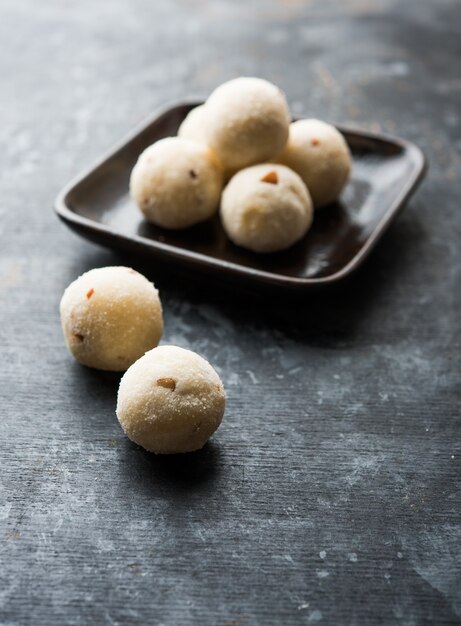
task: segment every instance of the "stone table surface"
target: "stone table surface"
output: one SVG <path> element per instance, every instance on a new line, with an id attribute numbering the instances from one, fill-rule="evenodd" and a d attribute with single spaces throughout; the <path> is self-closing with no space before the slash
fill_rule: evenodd
<path id="1" fill-rule="evenodd" d="M 271 625 L 320 624 L 340 626 L 459 624 L 461 617 L 460 468 L 460 285 L 461 6 L 458 0 L 309 0 L 180 0 L 80 0 L 3 0 L 0 6 L 0 193 L 0 414 L 2 435 L 0 445 L 0 623 L 5 626 L 120 625 Z M 252 296 L 189 279 L 187 272 L 171 275 L 163 266 L 116 254 L 77 238 L 60 223 L 50 208 L 59 189 L 163 102 L 184 96 L 205 95 L 222 81 L 241 74 L 267 77 L 285 89 L 294 112 L 401 136 L 420 144 L 431 165 L 425 182 L 362 269 L 342 291 L 326 292 L 295 303 L 278 296 Z M 93 267 L 124 263 L 141 270 L 159 285 L 165 312 L 165 341 L 200 351 L 218 368 L 229 395 L 224 425 L 200 454 L 158 459 L 127 441 L 113 415 L 119 376 L 88 370 L 74 363 L 64 348 L 57 310 L 62 291 L 77 275 Z"/>

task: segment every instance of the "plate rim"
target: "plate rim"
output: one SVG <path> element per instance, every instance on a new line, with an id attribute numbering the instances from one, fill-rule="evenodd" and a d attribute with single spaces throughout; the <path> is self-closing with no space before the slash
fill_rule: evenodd
<path id="1" fill-rule="evenodd" d="M 309 287 L 309 288 L 335 284 L 350 276 L 363 262 L 371 252 L 390 225 L 404 207 L 408 199 L 423 179 L 428 169 L 428 161 L 421 148 L 409 140 L 381 133 L 376 133 L 342 125 L 335 125 L 340 131 L 351 135 L 355 134 L 365 139 L 384 142 L 398 146 L 411 156 L 412 168 L 410 175 L 398 194 L 361 248 L 357 252 L 348 263 L 331 275 L 316 278 L 306 277 L 286 276 L 221 259 L 166 243 L 136 235 L 125 235 L 104 224 L 78 214 L 67 205 L 67 198 L 76 188 L 98 169 L 124 149 L 126 145 L 135 139 L 152 125 L 174 109 L 186 106 L 198 106 L 204 102 L 196 98 L 172 100 L 157 108 L 91 165 L 85 168 L 65 185 L 57 195 L 53 207 L 56 214 L 67 225 L 76 227 L 80 231 L 95 231 L 109 238 L 132 242 L 142 246 L 146 246 L 165 256 L 172 256 L 177 259 L 192 261 L 196 264 L 212 265 L 216 269 L 224 269 L 241 276 L 248 277 L 273 285 L 296 288 Z M 303 115 L 297 115 L 292 119 L 301 119 Z"/>

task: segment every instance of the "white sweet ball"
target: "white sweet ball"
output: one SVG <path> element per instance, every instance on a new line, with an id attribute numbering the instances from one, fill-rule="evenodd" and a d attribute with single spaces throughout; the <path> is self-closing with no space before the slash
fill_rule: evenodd
<path id="1" fill-rule="evenodd" d="M 247 77 L 241 77 L 222 84 L 211 94 L 206 103 L 206 131 L 208 144 L 216 153 L 226 171 L 234 171 L 256 163 L 270 160 L 280 152 L 287 141 L 290 116 L 285 96 L 275 85 L 263 79 Z"/>
<path id="2" fill-rule="evenodd" d="M 257 252 L 273 252 L 285 249 L 303 237 L 312 223 L 313 209 L 308 190 L 299 176 L 287 167 L 270 163 L 257 165 L 241 170 L 231 180 L 223 192 L 221 204 L 221 217 L 223 226 L 230 239 L 236 244 Z"/>
<path id="3" fill-rule="evenodd" d="M 187 139 L 207 145 L 207 117 L 205 105 L 201 105 L 191 110 L 185 118 L 178 130 L 178 136 Z M 223 180 L 228 181 L 236 172 L 240 168 L 229 168 L 225 167 L 221 163 L 223 174 Z"/>
<path id="4" fill-rule="evenodd" d="M 206 144 L 206 127 L 205 108 L 203 104 L 192 109 L 191 110 L 184 119 L 179 128 L 177 135 L 182 138 L 203 143 Z"/>
<path id="5" fill-rule="evenodd" d="M 158 141 L 146 149 L 140 156 L 132 172 L 130 182 L 130 191 L 133 198 L 147 219 L 158 226 L 171 229 L 180 229 L 189 227 L 210 217 L 216 212 L 223 183 L 221 167 L 217 159 L 206 146 L 192 140 L 176 137 L 170 137 Z"/>
<path id="6" fill-rule="evenodd" d="M 64 293 L 60 305 L 61 322 L 67 346 L 72 355 L 82 364 L 98 369 L 116 371 L 124 371 L 147 351 L 158 345 L 163 331 L 162 309 L 157 289 L 145 277 L 128 267 L 105 267 L 89 271 L 71 283 Z"/>
<path id="7" fill-rule="evenodd" d="M 223 385 L 218 375 L 209 362 L 194 352 L 174 346 L 160 346 L 150 351 L 130 367 L 121 379 L 116 410 L 118 419 L 124 431 L 130 439 L 147 450 L 159 454 L 181 453 L 194 451 L 201 448 L 221 423 L 225 407 L 225 394 Z"/>
<path id="8" fill-rule="evenodd" d="M 291 168 L 299 174 L 309 189 L 315 208 L 320 208 L 337 200 L 349 177 L 352 165 L 351 153 L 343 136 L 334 126 L 315 119 L 306 119 L 294 122 L 290 125 L 289 138 L 286 146 L 275 160 Z"/>

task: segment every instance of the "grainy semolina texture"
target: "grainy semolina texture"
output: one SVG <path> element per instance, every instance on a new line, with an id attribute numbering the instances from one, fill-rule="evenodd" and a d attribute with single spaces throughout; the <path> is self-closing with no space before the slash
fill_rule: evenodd
<path id="1" fill-rule="evenodd" d="M 124 371 L 137 359 L 158 344 L 163 331 L 162 308 L 157 289 L 144 276 L 130 268 L 116 266 L 93 269 L 82 275 L 69 285 L 65 291 L 60 304 L 61 321 L 66 343 L 72 355 L 82 364 L 98 369 L 117 371 Z"/>
<path id="2" fill-rule="evenodd" d="M 201 448 L 221 423 L 225 406 L 225 392 L 220 378 L 209 362 L 194 352 L 175 346 L 160 346 L 150 351 L 130 367 L 121 380 L 118 393 L 117 416 L 124 431 L 131 440 L 148 450 L 160 454 L 182 453 L 194 451 Z"/>
<path id="3" fill-rule="evenodd" d="M 241 77 L 222 84 L 211 94 L 206 103 L 206 133 L 209 146 L 216 152 L 226 171 L 235 171 L 253 164 L 270 160 L 280 152 L 287 141 L 290 116 L 287 103 L 283 92 L 273 84 L 263 79 L 248 77 Z"/>
<path id="4" fill-rule="evenodd" d="M 221 215 L 223 226 L 228 236 L 235 244 L 257 252 L 273 252 L 285 249 L 303 237 L 312 223 L 313 210 L 310 196 L 304 183 L 297 174 L 285 166 L 267 163 L 250 167 L 240 171 L 233 177 L 223 192 L 221 207 Z"/>
<path id="5" fill-rule="evenodd" d="M 210 217 L 217 211 L 223 183 L 223 175 L 219 162 L 211 150 L 198 142 L 178 137 L 169 137 L 158 141 L 146 149 L 140 156 L 132 172 L 130 182 L 130 191 L 133 198 L 147 219 L 155 225 L 170 229 L 180 229 L 189 227 Z"/>
<path id="6" fill-rule="evenodd" d="M 276 161 L 290 167 L 299 174 L 309 189 L 315 208 L 320 208 L 337 200 L 349 177 L 352 165 L 351 154 L 343 135 L 333 126 L 322 121 L 314 119 L 305 119 L 294 122 L 290 125 L 288 142 L 283 150 L 278 156 Z"/>

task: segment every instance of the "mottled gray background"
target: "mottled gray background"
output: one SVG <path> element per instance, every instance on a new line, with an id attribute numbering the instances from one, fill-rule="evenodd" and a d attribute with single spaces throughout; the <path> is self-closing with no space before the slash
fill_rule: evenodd
<path id="1" fill-rule="evenodd" d="M 270 625 L 319 624 L 345 626 L 457 624 L 461 620 L 460 471 L 460 203 L 461 3 L 457 0 L 239 1 L 103 0 L 2 0 L 0 7 L 0 413 L 1 425 L 0 558 L 0 624 L 5 625 Z M 430 176 L 356 278 L 342 291 L 284 305 L 282 298 L 253 300 L 165 274 L 162 268 L 113 254 L 76 238 L 55 217 L 50 208 L 60 187 L 112 145 L 157 106 L 175 97 L 207 94 L 217 83 L 240 74 L 260 75 L 276 82 L 287 92 L 293 111 L 405 137 L 421 145 L 430 160 Z M 125 440 L 113 414 L 118 377 L 85 369 L 72 362 L 63 345 L 57 307 L 64 287 L 87 268 L 127 262 L 147 273 L 159 285 L 165 309 L 165 341 L 194 349 L 209 358 L 222 375 L 229 397 L 225 422 L 202 453 L 179 459 L 156 459 Z"/>

